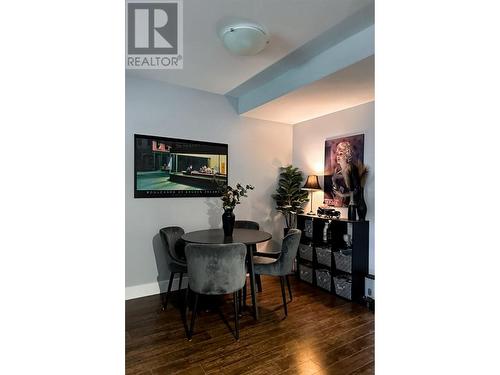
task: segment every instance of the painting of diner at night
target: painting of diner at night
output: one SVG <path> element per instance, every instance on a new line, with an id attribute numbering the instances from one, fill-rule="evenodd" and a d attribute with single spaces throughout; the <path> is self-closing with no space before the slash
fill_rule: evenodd
<path id="1" fill-rule="evenodd" d="M 134 198 L 191 197 L 206 197 L 221 196 L 218 187 L 228 183 L 228 145 L 224 144 L 134 134 L 135 163 L 135 171 L 134 175 L 135 181 Z"/>

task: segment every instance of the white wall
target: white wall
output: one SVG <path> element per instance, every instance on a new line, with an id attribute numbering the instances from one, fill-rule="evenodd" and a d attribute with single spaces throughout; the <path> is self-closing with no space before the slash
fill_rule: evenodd
<path id="1" fill-rule="evenodd" d="M 225 143 L 229 144 L 229 183 L 253 184 L 255 188 L 234 211 L 237 218 L 258 221 L 263 229 L 273 233 L 273 241 L 268 246 L 278 249 L 282 234 L 283 223 L 281 215 L 274 210 L 274 202 L 270 196 L 276 186 L 279 167 L 290 163 L 292 159 L 292 126 L 279 123 L 241 117 L 237 115 L 224 96 L 153 81 L 126 76 L 126 272 L 127 299 L 158 292 L 158 279 L 165 280 L 169 275 L 158 271 L 157 262 L 164 266 L 164 259 L 158 258 L 158 230 L 164 226 L 177 225 L 188 231 L 221 226 L 221 203 L 219 198 L 177 198 L 133 199 L 134 150 L 133 133 Z"/>
<path id="2" fill-rule="evenodd" d="M 374 154 L 374 102 L 364 104 L 297 124 L 293 127 L 293 165 L 298 167 L 306 174 L 313 174 L 322 175 L 324 168 L 324 155 L 325 139 L 335 137 L 363 133 L 365 134 L 364 155 L 364 162 L 368 167 L 370 172 L 365 186 L 365 198 L 368 209 L 366 219 L 370 221 L 370 250 L 369 269 L 370 273 L 375 274 L 374 253 L 374 177 L 375 173 Z M 323 203 L 323 191 L 314 193 L 313 211 Z M 342 215 L 346 216 L 347 211 L 343 210 Z M 322 177 L 319 181 L 322 185 Z M 307 209 L 309 210 L 309 203 Z"/>

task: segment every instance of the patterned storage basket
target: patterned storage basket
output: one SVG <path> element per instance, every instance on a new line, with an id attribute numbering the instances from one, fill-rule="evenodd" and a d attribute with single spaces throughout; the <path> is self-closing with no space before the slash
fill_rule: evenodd
<path id="1" fill-rule="evenodd" d="M 309 283 L 312 283 L 313 277 L 312 269 L 309 267 L 299 264 L 300 279 Z"/>
<path id="2" fill-rule="evenodd" d="M 312 262 L 313 258 L 312 247 L 309 243 L 309 245 L 305 244 L 299 244 L 299 252 L 300 258 L 308 260 Z"/>
<path id="3" fill-rule="evenodd" d="M 351 273 L 352 271 L 352 250 L 341 250 L 337 252 L 334 252 L 334 254 L 336 269 L 346 272 Z"/>
<path id="4" fill-rule="evenodd" d="M 331 291 L 331 275 L 329 271 L 324 269 L 318 269 L 314 272 L 316 272 L 316 280 L 317 286 L 318 286 L 329 291 Z"/>
<path id="5" fill-rule="evenodd" d="M 349 277 L 345 276 L 334 276 L 335 293 L 339 296 L 340 296 L 349 300 L 351 300 L 352 281 Z"/>
<path id="6" fill-rule="evenodd" d="M 318 264 L 319 263 L 330 267 L 331 265 L 331 255 L 332 251 L 330 248 L 324 247 L 316 247 L 316 252 Z"/>

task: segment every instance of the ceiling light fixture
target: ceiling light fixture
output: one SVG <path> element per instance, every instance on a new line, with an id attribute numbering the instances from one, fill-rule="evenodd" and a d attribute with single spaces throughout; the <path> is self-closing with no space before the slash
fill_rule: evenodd
<path id="1" fill-rule="evenodd" d="M 263 26 L 253 23 L 241 23 L 223 27 L 219 33 L 220 38 L 227 49 L 234 54 L 247 56 L 250 55 L 255 55 L 263 50 L 269 43 L 269 34 Z"/>

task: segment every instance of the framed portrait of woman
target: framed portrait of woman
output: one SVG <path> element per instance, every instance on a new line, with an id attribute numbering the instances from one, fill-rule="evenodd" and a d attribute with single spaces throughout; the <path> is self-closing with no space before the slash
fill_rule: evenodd
<path id="1" fill-rule="evenodd" d="M 353 186 L 356 182 L 357 174 L 357 164 L 364 161 L 364 134 L 357 134 L 355 135 L 344 136 L 325 140 L 324 190 L 324 203 L 331 206 L 338 207 L 347 207 L 349 203 L 349 193 L 353 190 Z M 355 176 L 355 178 L 350 178 L 350 176 Z"/>

